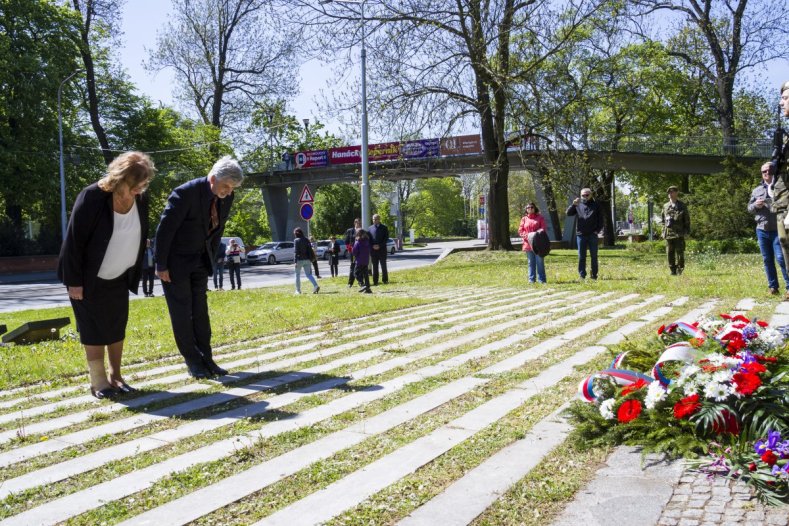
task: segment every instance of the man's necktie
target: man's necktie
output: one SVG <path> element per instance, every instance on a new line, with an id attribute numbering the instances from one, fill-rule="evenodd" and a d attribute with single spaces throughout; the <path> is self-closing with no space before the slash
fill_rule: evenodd
<path id="1" fill-rule="evenodd" d="M 214 196 L 211 202 L 210 209 L 210 230 L 213 231 L 217 229 L 219 225 L 218 204 L 218 200 L 217 196 Z"/>

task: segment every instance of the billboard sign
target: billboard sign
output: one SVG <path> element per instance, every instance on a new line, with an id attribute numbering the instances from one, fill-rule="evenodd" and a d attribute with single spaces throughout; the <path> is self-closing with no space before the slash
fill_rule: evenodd
<path id="1" fill-rule="evenodd" d="M 331 165 L 342 164 L 353 164 L 361 162 L 361 146 L 347 146 L 343 147 L 333 148 L 329 150 L 329 161 Z"/>
<path id="2" fill-rule="evenodd" d="M 373 144 L 368 146 L 368 161 L 378 161 L 395 160 L 399 158 L 400 154 L 400 142 L 389 142 L 385 143 Z"/>
<path id="3" fill-rule="evenodd" d="M 447 137 L 440 140 L 440 153 L 442 156 L 447 155 L 465 155 L 478 154 L 482 152 L 481 137 L 476 135 L 470 135 Z"/>
<path id="4" fill-rule="evenodd" d="M 328 150 L 319 150 L 317 151 L 311 151 L 299 152 L 295 154 L 295 160 L 296 168 L 300 169 L 307 168 L 323 167 L 328 166 Z"/>
<path id="5" fill-rule="evenodd" d="M 420 139 L 422 140 L 417 140 L 400 143 L 400 150 L 402 158 L 408 159 L 421 158 L 438 157 L 440 150 L 439 139 Z"/>

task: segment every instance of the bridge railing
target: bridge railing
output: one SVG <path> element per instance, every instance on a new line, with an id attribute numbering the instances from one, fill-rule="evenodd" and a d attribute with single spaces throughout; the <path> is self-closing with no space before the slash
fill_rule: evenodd
<path id="1" fill-rule="evenodd" d="M 595 137 L 584 141 L 573 141 L 572 148 L 604 152 L 645 153 L 687 155 L 704 155 L 715 156 L 734 155 L 740 157 L 770 157 L 772 150 L 772 143 L 769 139 L 761 138 L 735 138 L 732 145 L 725 145 L 722 138 L 642 135 L 622 135 L 618 136 Z M 554 143 L 553 147 L 561 151 L 562 147 Z"/>

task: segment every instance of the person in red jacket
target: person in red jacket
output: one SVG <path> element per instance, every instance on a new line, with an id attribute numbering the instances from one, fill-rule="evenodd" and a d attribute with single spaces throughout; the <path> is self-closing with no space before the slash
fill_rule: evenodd
<path id="1" fill-rule="evenodd" d="M 525 209 L 525 214 L 522 219 L 519 228 L 519 235 L 523 240 L 523 250 L 526 254 L 528 262 L 528 276 L 530 284 L 536 281 L 540 283 L 546 283 L 546 278 L 544 264 L 544 258 L 536 254 L 529 243 L 528 239 L 528 235 L 539 230 L 546 230 L 546 224 L 545 220 L 534 203 L 528 203 Z"/>

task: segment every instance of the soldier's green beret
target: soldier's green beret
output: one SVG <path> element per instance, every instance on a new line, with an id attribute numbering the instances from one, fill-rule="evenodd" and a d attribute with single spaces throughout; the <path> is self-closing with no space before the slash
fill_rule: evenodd
<path id="1" fill-rule="evenodd" d="M 679 191 L 678 187 L 673 185 L 671 186 L 669 186 L 667 192 L 669 193 L 673 191 Z"/>

